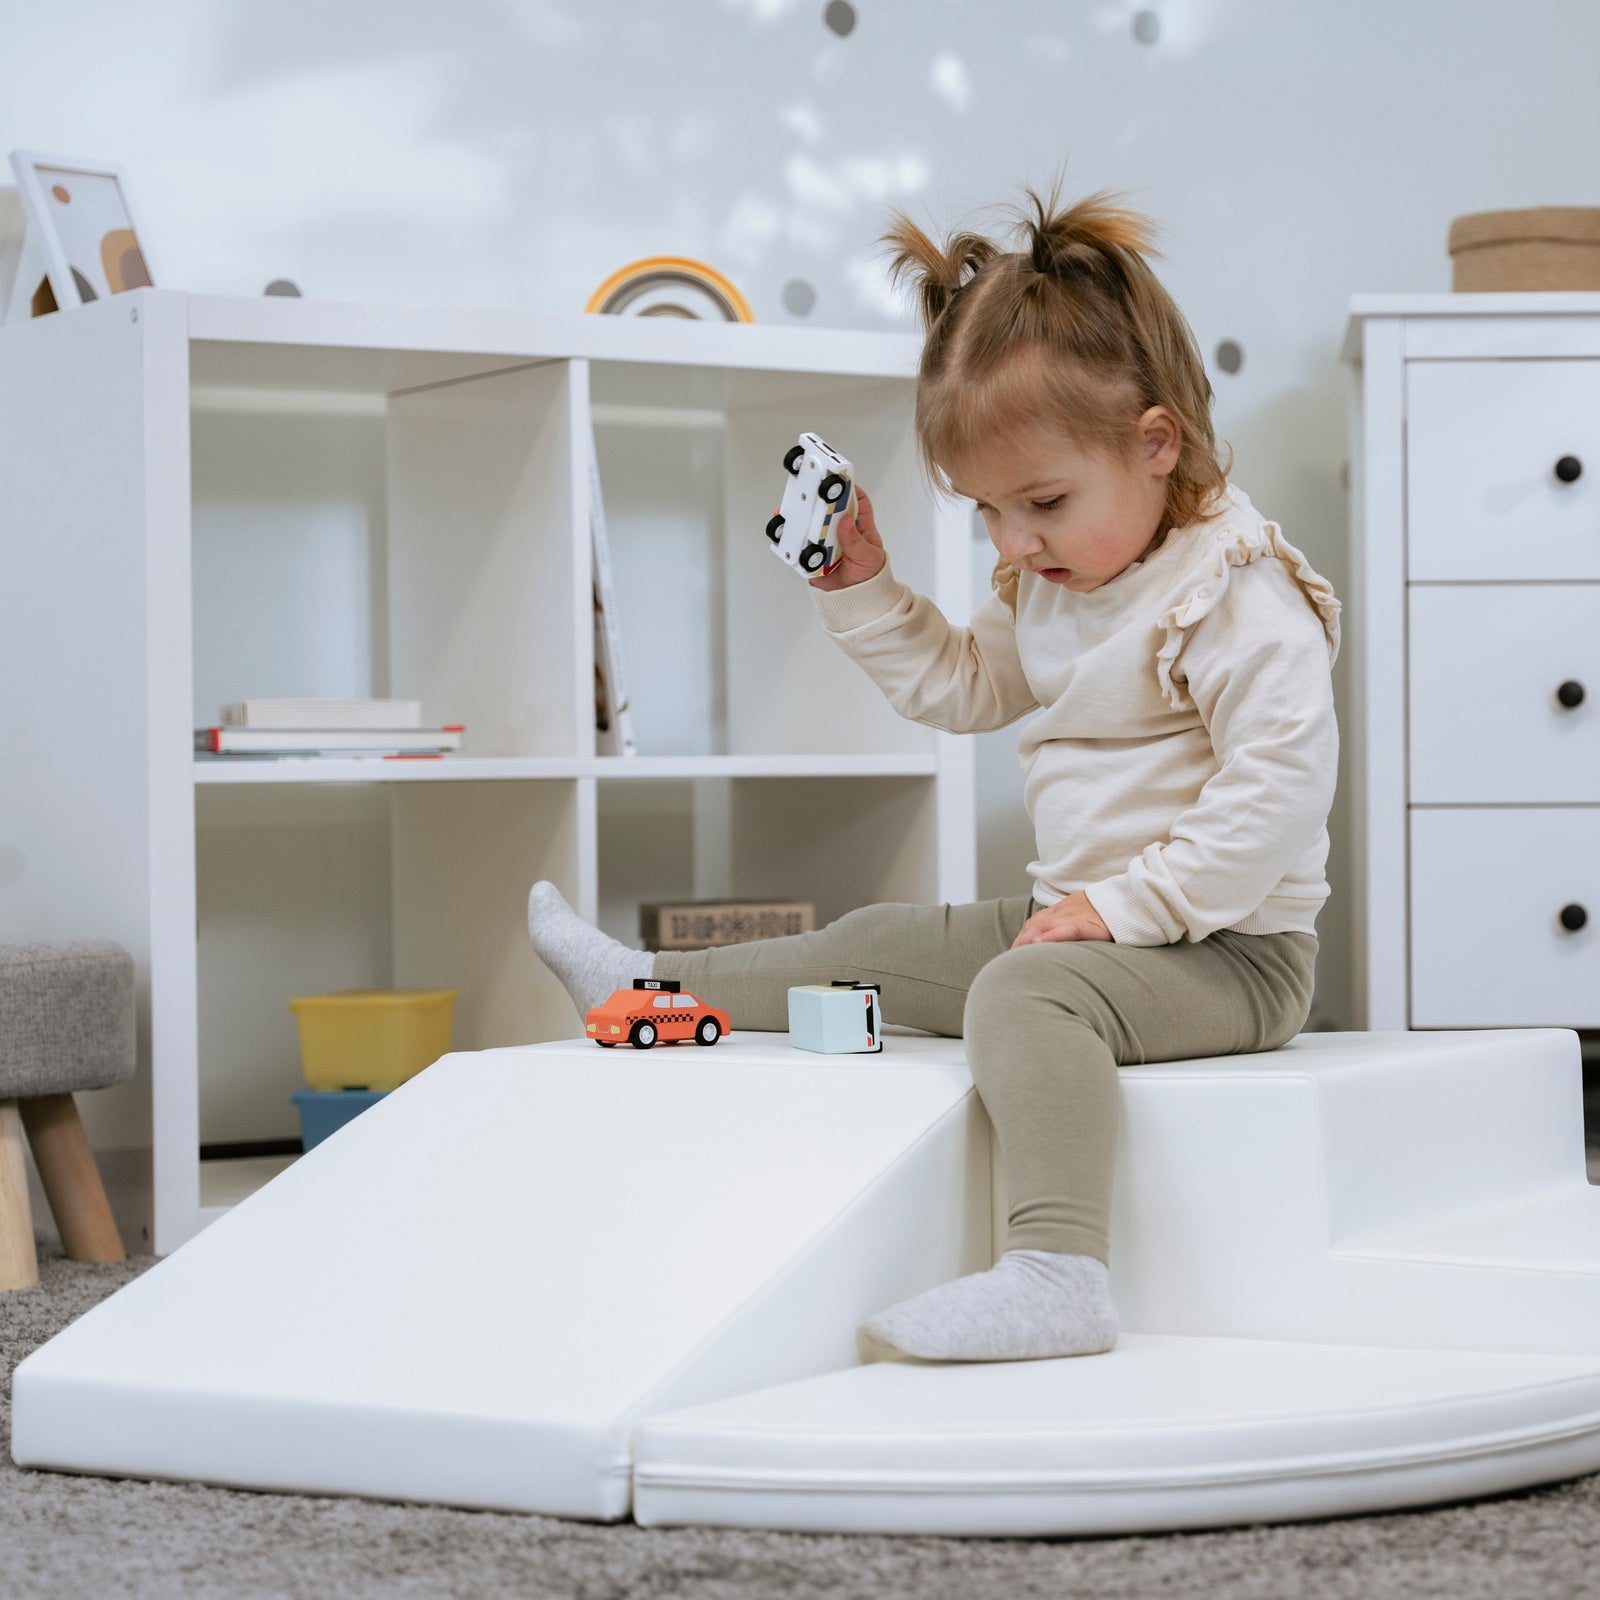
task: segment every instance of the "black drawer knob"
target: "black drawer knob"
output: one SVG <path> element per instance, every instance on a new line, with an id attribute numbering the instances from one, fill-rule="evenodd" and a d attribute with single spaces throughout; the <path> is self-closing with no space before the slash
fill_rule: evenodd
<path id="1" fill-rule="evenodd" d="M 1586 696 L 1584 686 L 1575 680 L 1566 680 L 1560 684 L 1556 692 L 1558 700 L 1562 706 L 1569 709 L 1574 708 L 1581 704 Z"/>
<path id="2" fill-rule="evenodd" d="M 1569 903 L 1560 910 L 1559 919 L 1563 928 L 1570 932 L 1576 932 L 1586 925 L 1588 917 L 1585 907 L 1576 903 Z"/>
<path id="3" fill-rule="evenodd" d="M 1580 478 L 1583 468 L 1581 460 L 1573 455 L 1564 455 L 1556 462 L 1554 470 L 1557 478 L 1564 483 L 1571 483 Z"/>

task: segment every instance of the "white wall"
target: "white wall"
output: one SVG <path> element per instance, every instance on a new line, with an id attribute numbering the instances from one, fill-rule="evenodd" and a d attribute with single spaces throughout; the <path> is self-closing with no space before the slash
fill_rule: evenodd
<path id="1" fill-rule="evenodd" d="M 251 295 L 279 276 L 331 300 L 576 309 L 615 267 L 649 253 L 696 255 L 729 273 L 763 320 L 874 328 L 907 324 L 874 259 L 873 242 L 892 203 L 940 226 L 1048 176 L 1064 158 L 1073 191 L 1119 187 L 1166 226 L 1164 272 L 1209 356 L 1224 338 L 1244 348 L 1238 374 L 1215 373 L 1220 431 L 1236 448 L 1236 477 L 1338 586 L 1345 578 L 1344 377 L 1335 353 L 1351 293 L 1447 289 L 1446 229 L 1451 216 L 1476 209 L 1599 201 L 1600 8 L 1581 0 L 1470 4 L 1457 0 L 1159 0 L 1145 8 L 1115 0 L 861 0 L 848 38 L 828 31 L 822 0 L 497 0 L 144 0 L 136 7 L 93 0 L 65 9 L 0 0 L 0 145 L 111 159 L 127 168 L 158 284 Z M 981 742 L 982 894 L 1016 892 L 1030 850 L 1010 734 Z M 1319 1015 L 1334 1024 L 1348 1019 L 1347 823 L 1342 801 L 1335 817 L 1335 899 L 1325 916 Z M 808 317 L 787 309 L 784 287 L 799 280 L 815 291 Z M 1154 44 L 1135 37 L 1141 10 L 1159 24 Z"/>

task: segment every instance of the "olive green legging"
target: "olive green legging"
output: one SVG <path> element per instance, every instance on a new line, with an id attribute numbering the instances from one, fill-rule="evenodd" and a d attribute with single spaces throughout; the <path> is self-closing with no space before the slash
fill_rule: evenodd
<path id="1" fill-rule="evenodd" d="M 1318 941 L 1307 933 L 1245 935 L 1223 931 L 1198 942 L 1151 947 L 1092 941 L 1011 944 L 1036 905 L 1026 896 L 964 905 L 881 904 L 859 909 L 814 933 L 695 952 L 660 953 L 654 975 L 681 980 L 701 998 L 728 1010 L 735 1029 L 785 1031 L 788 987 L 846 978 L 880 983 L 883 1021 L 966 1040 L 969 1069 L 998 1135 L 1011 1205 L 1006 1247 L 1086 1254 L 1109 1264 L 1109 1212 L 1119 1123 L 1118 1066 L 1273 1049 L 1297 1034 L 1308 1014 Z"/>

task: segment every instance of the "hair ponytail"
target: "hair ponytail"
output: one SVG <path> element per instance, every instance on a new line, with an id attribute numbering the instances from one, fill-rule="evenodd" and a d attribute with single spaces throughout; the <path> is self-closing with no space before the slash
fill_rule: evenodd
<path id="1" fill-rule="evenodd" d="M 891 280 L 896 286 L 909 281 L 915 298 L 925 335 L 930 335 L 956 297 L 999 253 L 997 245 L 982 235 L 968 232 L 954 234 L 942 248 L 904 213 L 896 211 L 880 242 L 890 246 L 888 269 Z"/>
<path id="2" fill-rule="evenodd" d="M 1027 191 L 1032 207 L 1020 209 L 1017 220 L 1027 239 L 1029 259 L 1038 274 L 1065 279 L 1084 272 L 1102 271 L 1108 263 L 1126 276 L 1133 259 L 1157 254 L 1153 245 L 1158 230 L 1148 217 L 1116 204 L 1117 196 L 1102 190 L 1063 210 L 1059 209 L 1059 181 L 1046 201 L 1033 191 Z"/>

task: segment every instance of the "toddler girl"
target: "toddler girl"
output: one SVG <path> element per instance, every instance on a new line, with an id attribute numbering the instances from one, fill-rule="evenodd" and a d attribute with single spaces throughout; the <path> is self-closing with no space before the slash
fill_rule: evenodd
<path id="1" fill-rule="evenodd" d="M 840 564 L 811 582 L 822 624 L 905 716 L 944 730 L 976 733 L 1027 717 L 1018 742 L 1037 847 L 1030 894 L 970 905 L 867 906 L 812 934 L 692 953 L 633 952 L 579 921 L 550 884 L 535 885 L 528 916 L 533 943 L 584 1010 L 641 975 L 672 978 L 731 1012 L 737 1027 L 783 1031 L 789 986 L 849 978 L 879 982 L 886 1020 L 965 1040 L 970 1069 L 999 1139 L 1011 1197 L 1007 1248 L 994 1268 L 930 1290 L 874 1316 L 861 1331 L 868 1353 L 963 1361 L 1055 1357 L 1110 1350 L 1119 1327 L 1107 1282 L 1109 1210 L 1119 1119 L 1117 1066 L 1275 1048 L 1297 1034 L 1308 1015 L 1338 747 L 1329 667 L 1337 651 L 1339 605 L 1328 584 L 1225 477 L 1209 416 L 1212 394 L 1191 329 L 1146 262 L 1151 226 L 1102 194 L 1065 209 L 1030 192 L 1017 251 L 965 232 L 941 248 L 901 215 L 889 234 L 895 275 L 915 283 L 926 337 L 915 400 L 918 446 L 937 485 L 974 501 L 998 553 L 991 598 L 960 628 L 894 577 L 867 494 L 840 527 Z"/>

